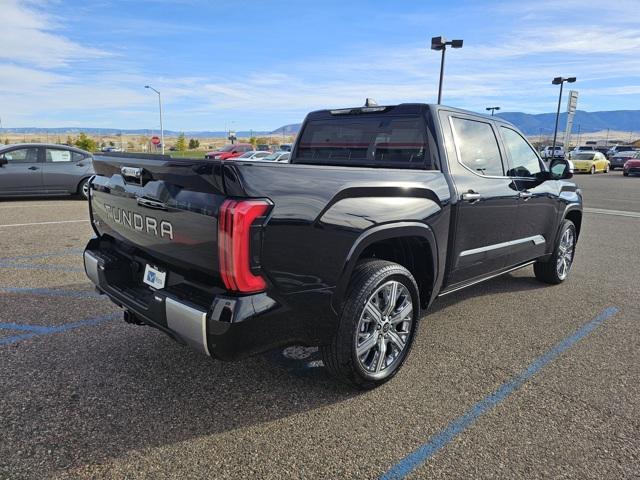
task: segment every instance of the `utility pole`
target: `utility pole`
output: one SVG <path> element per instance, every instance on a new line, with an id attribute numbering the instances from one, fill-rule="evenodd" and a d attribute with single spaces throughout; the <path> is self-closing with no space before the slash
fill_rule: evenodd
<path id="1" fill-rule="evenodd" d="M 609 136 L 610 128 L 607 128 L 606 143 L 607 148 L 609 145 Z"/>
<path id="2" fill-rule="evenodd" d="M 159 91 L 152 87 L 146 84 L 145 88 L 152 90 L 158 95 L 159 108 L 161 139 L 161 152 L 164 156 L 165 150 L 164 138 L 163 121 L 162 106 L 161 95 L 160 91 Z"/>

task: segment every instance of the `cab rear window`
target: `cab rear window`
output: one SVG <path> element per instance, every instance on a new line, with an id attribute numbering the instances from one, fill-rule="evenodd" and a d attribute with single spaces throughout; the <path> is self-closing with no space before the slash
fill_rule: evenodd
<path id="1" fill-rule="evenodd" d="M 427 131 L 423 117 L 410 115 L 396 116 L 377 114 L 364 114 L 309 121 L 305 124 L 295 155 L 295 163 L 306 163 L 332 165 L 351 165 L 394 168 L 431 168 L 429 159 Z"/>

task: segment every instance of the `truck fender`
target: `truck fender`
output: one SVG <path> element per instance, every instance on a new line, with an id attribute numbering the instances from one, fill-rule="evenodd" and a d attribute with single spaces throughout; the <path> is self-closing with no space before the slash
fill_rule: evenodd
<path id="1" fill-rule="evenodd" d="M 438 276 L 438 266 L 437 261 L 438 257 L 436 240 L 432 230 L 428 225 L 420 222 L 397 222 L 388 224 L 378 225 L 366 230 L 360 234 L 349 251 L 345 260 L 343 269 L 335 289 L 332 300 L 332 308 L 339 316 L 340 310 L 340 306 L 346 294 L 351 276 L 361 254 L 369 246 L 380 241 L 394 238 L 411 237 L 420 237 L 424 239 L 429 247 L 433 274 L 434 284 Z M 427 299 L 421 299 L 423 304 L 428 304 L 433 299 L 434 295 L 433 289 L 434 285 L 430 285 L 431 298 Z"/>

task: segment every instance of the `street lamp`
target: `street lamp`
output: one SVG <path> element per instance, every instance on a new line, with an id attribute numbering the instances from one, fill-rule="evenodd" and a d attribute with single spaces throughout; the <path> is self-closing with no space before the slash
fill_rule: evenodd
<path id="1" fill-rule="evenodd" d="M 556 151 L 555 149 L 556 145 L 558 124 L 561 105 L 563 86 L 564 82 L 570 83 L 574 83 L 576 81 L 576 77 L 555 77 L 552 81 L 552 85 L 560 85 L 560 90 L 556 115 L 554 133 L 551 155 L 551 161 L 554 158 Z"/>
<path id="2" fill-rule="evenodd" d="M 487 112 L 488 111 L 491 111 L 491 116 L 494 116 L 494 111 L 499 111 L 500 109 L 499 105 L 494 107 L 486 107 Z"/>
<path id="3" fill-rule="evenodd" d="M 163 125 L 161 94 L 159 91 L 152 87 L 146 84 L 144 88 L 152 90 L 158 95 L 159 107 L 160 124 L 161 138 L 161 152 L 164 156 L 165 150 Z"/>
<path id="4" fill-rule="evenodd" d="M 442 51 L 440 73 L 438 95 L 438 99 L 437 103 L 440 104 L 441 102 L 443 79 L 446 46 L 448 45 L 454 48 L 462 48 L 463 44 L 463 40 L 456 40 L 448 41 L 442 36 L 437 37 L 432 37 L 431 42 L 431 50 Z"/>

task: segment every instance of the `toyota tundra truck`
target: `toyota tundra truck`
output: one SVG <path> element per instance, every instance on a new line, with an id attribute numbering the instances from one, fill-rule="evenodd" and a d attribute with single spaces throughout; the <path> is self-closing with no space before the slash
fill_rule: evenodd
<path id="1" fill-rule="evenodd" d="M 126 322 L 155 327 L 180 342 L 218 359 L 232 360 L 290 344 L 319 346 L 325 367 L 338 378 L 364 390 L 392 379 L 408 355 L 423 311 L 440 297 L 530 264 L 538 280 L 557 285 L 569 276 L 582 223 L 582 195 L 571 179 L 571 162 L 556 158 L 547 167 L 524 136 L 506 121 L 440 105 L 404 104 L 315 111 L 306 117 L 291 153 L 290 163 L 175 159 L 154 155 L 112 154 L 94 157 L 95 174 L 90 183 L 90 216 L 95 235 L 84 250 L 85 271 L 98 290 L 122 308 Z"/>

